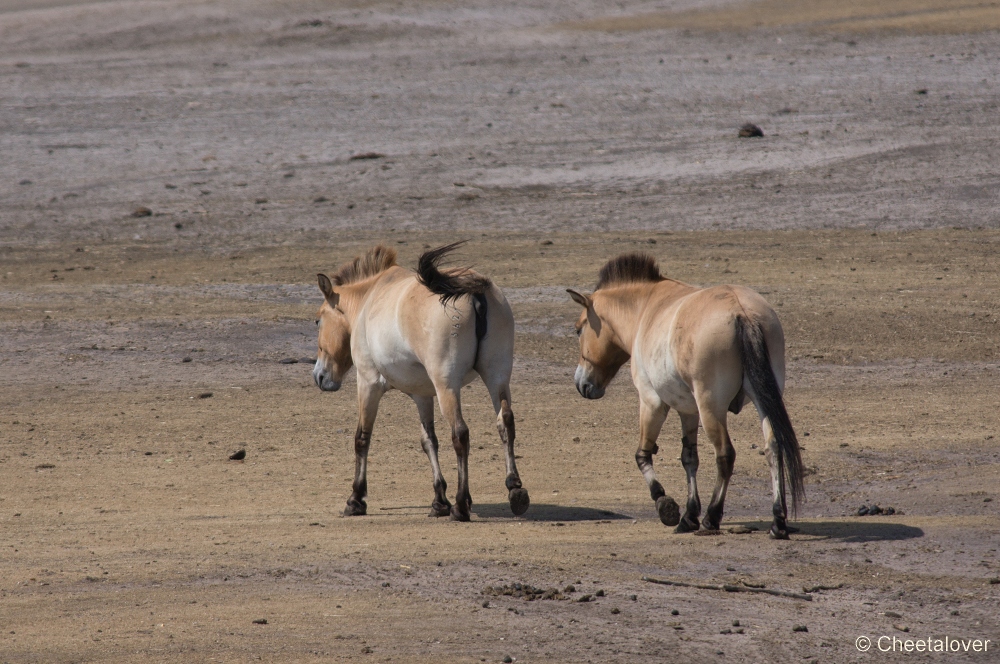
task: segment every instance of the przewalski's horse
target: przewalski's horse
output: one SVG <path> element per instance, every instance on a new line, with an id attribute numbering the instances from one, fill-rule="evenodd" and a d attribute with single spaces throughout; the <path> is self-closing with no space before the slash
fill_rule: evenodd
<path id="1" fill-rule="evenodd" d="M 738 413 L 748 398 L 755 405 L 761 419 L 773 489 L 773 522 L 770 535 L 785 540 L 792 529 L 786 525 L 786 482 L 791 485 L 793 511 L 804 496 L 802 463 L 798 443 L 781 396 L 784 382 L 784 336 L 776 313 L 758 293 L 744 287 L 729 285 L 699 288 L 662 276 L 653 258 L 644 254 L 624 254 L 602 266 L 595 292 L 589 296 L 568 290 L 573 300 L 585 308 L 576 326 L 582 355 L 574 377 L 579 394 L 589 399 L 599 399 L 622 365 L 631 358 L 631 373 L 640 398 L 640 444 L 635 456 L 663 523 L 681 532 L 698 530 L 701 507 L 696 481 L 698 465 L 697 436 L 700 421 L 716 450 L 717 481 L 701 529 L 709 531 L 718 530 L 736 455 L 727 431 L 727 412 Z M 652 460 L 658 449 L 656 441 L 670 407 L 679 412 L 682 428 L 682 463 L 687 476 L 688 496 L 684 517 L 654 475 Z"/>
<path id="2" fill-rule="evenodd" d="M 380 398 L 393 387 L 409 395 L 416 403 L 422 427 L 421 444 L 432 465 L 435 496 L 430 516 L 448 516 L 463 522 L 470 519 L 471 499 L 468 480 L 469 430 L 461 413 L 460 390 L 479 375 L 487 387 L 497 415 L 497 427 L 506 452 L 506 485 L 511 509 L 516 516 L 528 510 L 529 497 L 520 480 L 514 457 L 515 432 L 509 384 L 513 365 L 514 321 L 508 301 L 490 280 L 468 269 L 439 269 L 438 263 L 461 242 L 422 253 L 416 273 L 396 265 L 396 251 L 380 245 L 341 267 L 332 278 L 320 273 L 317 280 L 325 299 L 319 311 L 318 358 L 313 371 L 315 382 L 324 391 L 338 391 L 344 374 L 354 364 L 357 368 L 359 421 L 355 436 L 356 469 L 353 490 L 344 513 L 349 516 L 366 514 L 366 468 L 371 436 Z M 438 463 L 438 442 L 434 428 L 434 395 L 451 429 L 452 440 L 458 459 L 458 488 L 454 507 L 446 496 L 447 485 Z"/>

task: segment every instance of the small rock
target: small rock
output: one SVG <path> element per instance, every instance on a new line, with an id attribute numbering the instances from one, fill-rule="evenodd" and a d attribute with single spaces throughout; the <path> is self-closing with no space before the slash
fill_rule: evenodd
<path id="1" fill-rule="evenodd" d="M 869 510 L 868 506 L 863 505 L 857 510 L 856 515 L 859 516 L 863 516 L 868 515 L 869 511 Z"/>
<path id="2" fill-rule="evenodd" d="M 388 582 L 384 582 L 380 585 L 383 587 L 390 587 L 390 583 Z"/>
<path id="3" fill-rule="evenodd" d="M 513 660 L 510 655 L 505 655 L 501 661 L 505 664 L 510 664 L 514 661 Z"/>
<path id="4" fill-rule="evenodd" d="M 485 608 L 489 608 L 490 606 L 490 602 L 487 600 L 482 603 L 482 607 Z"/>
<path id="5" fill-rule="evenodd" d="M 179 230 L 183 229 L 183 223 L 179 222 L 178 222 L 174 224 L 175 229 Z"/>
<path id="6" fill-rule="evenodd" d="M 313 203 L 318 203 L 327 202 L 329 199 L 324 196 L 319 196 L 313 199 Z"/>
<path id="7" fill-rule="evenodd" d="M 740 627 L 741 625 L 739 620 L 737 619 L 738 620 L 733 620 L 732 625 L 734 627 Z"/>
<path id="8" fill-rule="evenodd" d="M 241 461 L 245 459 L 246 455 L 245 449 L 240 449 L 229 456 L 229 460 L 237 461 Z"/>
<path id="9" fill-rule="evenodd" d="M 895 515 L 896 511 L 892 506 L 884 508 L 883 513 L 885 515 L 890 515 L 888 516 Z"/>
<path id="10" fill-rule="evenodd" d="M 869 507 L 868 511 L 868 515 L 873 515 L 871 516 L 882 514 L 883 511 L 881 507 L 876 504 Z"/>
<path id="11" fill-rule="evenodd" d="M 902 615 L 898 613 L 891 611 L 886 611 L 884 614 L 886 617 L 894 619 L 898 619 L 902 618 Z"/>
<path id="12" fill-rule="evenodd" d="M 539 243 L 544 246 L 548 246 L 553 245 L 553 241 L 549 240 L 544 240 Z"/>
<path id="13" fill-rule="evenodd" d="M 893 624 L 893 628 L 897 630 L 902 632 L 907 633 L 911 630 L 908 626 L 899 624 Z"/>
<path id="14" fill-rule="evenodd" d="M 595 596 L 598 597 L 604 597 L 606 592 L 602 589 L 600 589 L 596 591 Z"/>
<path id="15" fill-rule="evenodd" d="M 24 186 L 33 184 L 32 183 L 32 181 L 28 179 L 21 179 L 18 184 Z"/>
<path id="16" fill-rule="evenodd" d="M 637 601 L 637 595 L 633 594 L 629 596 L 629 597 L 631 601 Z"/>
<path id="17" fill-rule="evenodd" d="M 279 361 L 279 364 L 288 365 L 292 364 L 296 364 L 300 361 L 299 360 L 294 358 L 284 358 Z"/>
<path id="18" fill-rule="evenodd" d="M 592 601 L 593 599 L 592 595 L 588 594 L 581 596 L 577 601 L 580 603 L 586 603 Z"/>
<path id="19" fill-rule="evenodd" d="M 679 615 L 679 610 L 675 609 L 674 609 L 670 612 L 672 616 L 676 616 Z"/>
<path id="20" fill-rule="evenodd" d="M 257 197 L 254 202 L 259 205 L 268 203 L 270 199 L 262 197 Z"/>
<path id="21" fill-rule="evenodd" d="M 620 614 L 620 609 L 618 608 L 614 608 L 611 610 L 611 614 L 616 615 Z"/>
<path id="22" fill-rule="evenodd" d="M 742 628 L 739 628 L 735 630 L 736 635 L 737 634 L 744 634 L 745 632 L 746 631 Z"/>
<path id="23" fill-rule="evenodd" d="M 760 127 L 752 123 L 745 123 L 739 130 L 738 136 L 742 138 L 759 137 L 763 137 L 764 133 Z"/>
<path id="24" fill-rule="evenodd" d="M 380 159 L 385 157 L 386 155 L 381 153 L 375 152 L 365 152 L 361 153 L 358 153 L 351 156 L 349 160 L 367 160 Z"/>
<path id="25" fill-rule="evenodd" d="M 199 400 L 200 399 L 204 399 L 213 397 L 213 392 L 204 392 L 198 395 Z"/>
<path id="26" fill-rule="evenodd" d="M 189 363 L 193 361 L 191 357 L 185 357 L 182 359 L 182 363 Z"/>
<path id="27" fill-rule="evenodd" d="M 996 585 L 1000 584 L 1000 578 L 995 577 L 990 579 L 989 580 L 989 584 L 992 585 Z"/>
<path id="28" fill-rule="evenodd" d="M 563 591 L 565 593 L 572 593 L 576 592 L 576 589 L 574 585 L 570 584 L 565 587 Z"/>
<path id="29" fill-rule="evenodd" d="M 806 625 L 797 625 L 793 627 L 793 632 L 807 632 L 809 631 Z"/>
<path id="30" fill-rule="evenodd" d="M 729 628 L 725 628 L 721 630 L 720 629 L 720 634 L 732 634 L 732 630 Z"/>
<path id="31" fill-rule="evenodd" d="M 928 93 L 928 89 L 924 88 L 923 88 L 915 90 L 917 91 L 914 92 L 919 95 L 927 95 Z"/>
<path id="32" fill-rule="evenodd" d="M 266 625 L 268 624 L 268 620 L 264 618 L 263 618 L 252 620 L 253 624 L 260 625 Z"/>
<path id="33" fill-rule="evenodd" d="M 370 654 L 374 652 L 372 648 L 368 646 L 366 646 L 362 648 L 361 652 L 365 654 Z"/>
<path id="34" fill-rule="evenodd" d="M 131 216 L 136 218 L 143 217 L 151 216 L 153 213 L 151 209 L 144 206 L 140 206 L 135 208 L 131 214 Z"/>

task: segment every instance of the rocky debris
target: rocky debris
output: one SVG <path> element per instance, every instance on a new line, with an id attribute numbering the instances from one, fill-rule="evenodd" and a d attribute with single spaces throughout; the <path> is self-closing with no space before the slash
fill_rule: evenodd
<path id="1" fill-rule="evenodd" d="M 508 596 L 522 598 L 527 601 L 542 600 L 563 600 L 568 598 L 556 588 L 548 588 L 546 589 L 535 587 L 529 584 L 515 583 L 511 584 L 505 584 L 502 586 L 486 586 L 481 592 L 481 594 L 491 596 Z"/>
<path id="2" fill-rule="evenodd" d="M 798 625 L 794 626 L 792 631 L 795 632 L 807 632 L 809 631 L 807 626 L 805 625 Z"/>
<path id="3" fill-rule="evenodd" d="M 151 209 L 144 206 L 140 206 L 135 208 L 131 214 L 131 216 L 137 218 L 151 216 L 153 213 Z"/>
<path id="4" fill-rule="evenodd" d="M 763 137 L 764 133 L 760 127 L 752 123 L 746 123 L 740 127 L 738 135 L 740 138 Z"/>
<path id="5" fill-rule="evenodd" d="M 268 624 L 268 620 L 264 618 L 259 618 L 261 619 L 256 619 L 252 621 L 253 624 L 258 625 L 266 625 Z"/>
<path id="6" fill-rule="evenodd" d="M 369 160 L 380 159 L 385 158 L 386 154 L 375 152 L 364 152 L 352 155 L 350 158 L 351 161 L 360 160 Z"/>
<path id="7" fill-rule="evenodd" d="M 229 460 L 237 461 L 241 461 L 245 459 L 246 455 L 246 449 L 241 449 L 228 456 Z"/>
<path id="8" fill-rule="evenodd" d="M 883 508 L 876 504 L 869 505 L 863 505 L 859 507 L 856 513 L 856 516 L 869 516 L 884 515 L 889 516 L 896 515 L 900 515 L 904 514 L 901 510 L 897 510 L 891 506 Z"/>

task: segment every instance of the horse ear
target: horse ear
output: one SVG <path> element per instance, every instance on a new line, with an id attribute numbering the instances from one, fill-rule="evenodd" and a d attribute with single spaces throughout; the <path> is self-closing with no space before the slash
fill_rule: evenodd
<path id="1" fill-rule="evenodd" d="M 339 295 L 334 291 L 332 282 L 325 274 L 319 273 L 317 275 L 319 287 L 327 300 L 334 306 L 339 302 Z"/>
<path id="2" fill-rule="evenodd" d="M 567 289 L 567 291 L 573 300 L 579 304 L 583 307 L 588 309 L 592 306 L 592 302 L 591 298 L 578 292 L 571 289 Z"/>

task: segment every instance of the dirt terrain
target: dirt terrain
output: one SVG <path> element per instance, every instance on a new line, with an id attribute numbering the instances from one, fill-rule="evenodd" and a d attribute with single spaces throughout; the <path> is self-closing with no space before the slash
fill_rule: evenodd
<path id="1" fill-rule="evenodd" d="M 0 2 L 0 336 L 0 662 L 266 661 L 623 662 L 941 660 L 942 653 L 878 653 L 878 639 L 991 639 L 988 651 L 949 653 L 949 660 L 993 662 L 1000 647 L 1000 490 L 1000 264 L 1000 142 L 997 132 L 1000 9 L 989 3 L 907 0 L 879 3 L 768 0 L 752 6 L 710 0 L 541 3 L 189 1 Z M 780 312 L 788 343 L 787 405 L 804 450 L 807 496 L 792 541 L 769 541 L 770 487 L 753 409 L 731 418 L 737 461 L 720 536 L 676 535 L 660 524 L 633 458 L 638 436 L 636 395 L 625 370 L 601 401 L 584 401 L 574 389 L 576 307 L 564 290 L 592 288 L 600 264 L 623 250 L 653 253 L 667 275 L 696 284 L 739 283 L 758 289 Z M 470 524 L 427 518 L 433 491 L 412 402 L 395 392 L 383 399 L 370 457 L 368 517 L 340 517 L 353 475 L 354 381 L 335 394 L 319 392 L 310 375 L 320 294 L 314 276 L 384 241 L 411 267 L 425 248 L 468 237 L 456 260 L 493 277 L 512 303 L 519 329 L 513 387 L 519 467 L 533 506 L 519 519 L 507 508 L 502 452 L 484 387 L 467 387 L 463 405 L 472 433 Z M 678 419 L 670 414 L 655 464 L 668 494 L 684 496 Z M 642 577 L 809 594 L 809 599 L 648 583 Z M 701 488 L 706 498 L 715 475 L 709 448 L 702 444 Z M 560 599 L 526 598 L 524 587 L 559 590 Z M 895 515 L 856 516 L 859 506 L 894 507 Z M 454 457 L 442 447 L 442 467 L 454 490 Z M 759 124 L 764 138 L 737 138 L 744 122 Z"/>

